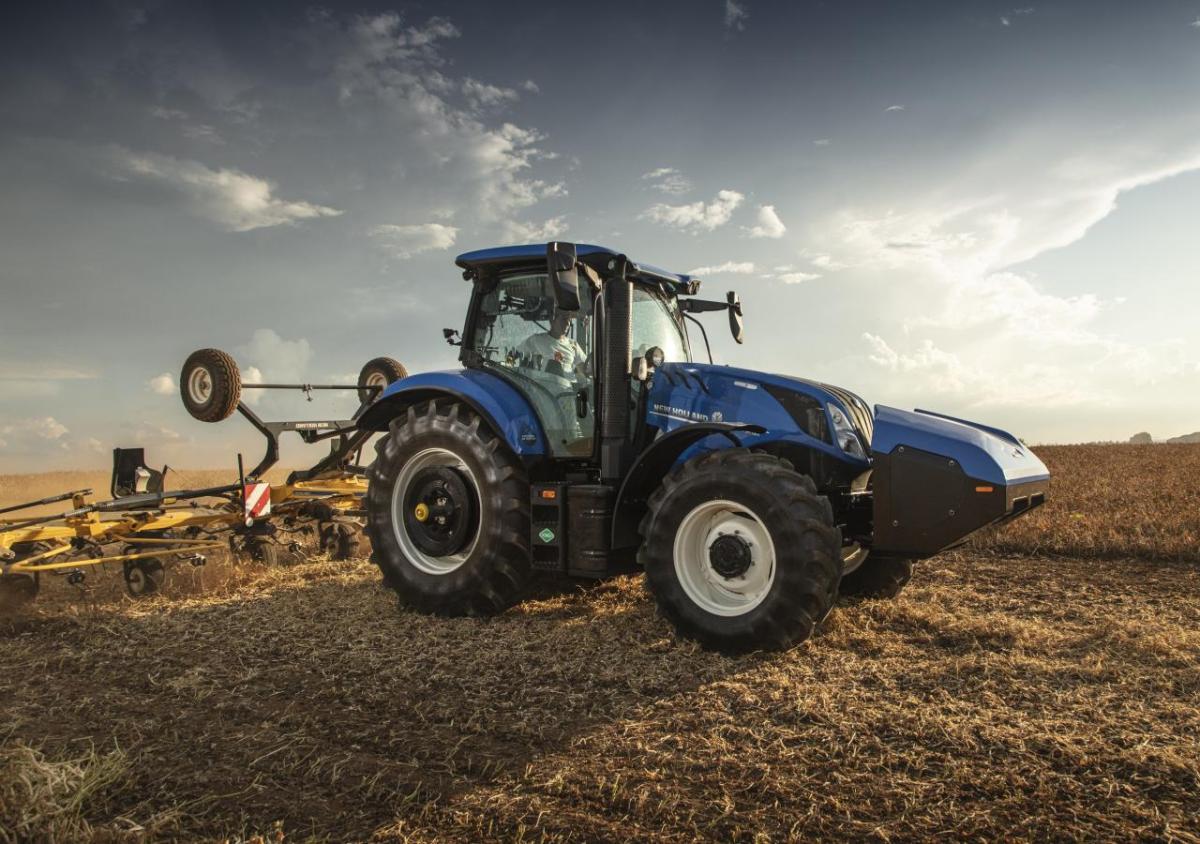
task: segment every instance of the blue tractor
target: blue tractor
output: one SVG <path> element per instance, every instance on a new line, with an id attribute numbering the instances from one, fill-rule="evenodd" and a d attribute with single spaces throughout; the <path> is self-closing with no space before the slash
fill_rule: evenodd
<path id="1" fill-rule="evenodd" d="M 494 614 L 517 602 L 533 571 L 596 579 L 641 568 L 660 610 L 682 634 L 723 651 L 788 647 L 807 638 L 844 593 L 893 597 L 909 579 L 914 561 L 939 553 L 980 529 L 1043 504 L 1050 479 L 1044 464 L 1010 433 L 935 413 L 871 406 L 847 390 L 814 381 L 695 361 L 688 325 L 708 341 L 697 313 L 725 310 L 736 341 L 742 342 L 742 305 L 734 292 L 721 301 L 698 299 L 700 280 L 640 264 L 609 248 L 559 243 L 474 250 L 455 260 L 473 287 L 464 330 L 443 332 L 460 350 L 461 369 L 409 375 L 391 383 L 357 420 L 361 431 L 382 432 L 369 476 L 367 533 L 385 582 L 410 606 L 437 614 Z"/>

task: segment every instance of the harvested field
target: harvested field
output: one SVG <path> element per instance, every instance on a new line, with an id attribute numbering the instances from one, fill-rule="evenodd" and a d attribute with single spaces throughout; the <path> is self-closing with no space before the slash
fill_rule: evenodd
<path id="1" fill-rule="evenodd" d="M 964 550 L 923 564 L 897 601 L 843 601 L 815 640 L 789 653 L 726 658 L 674 638 L 634 576 L 587 588 L 543 581 L 532 599 L 495 620 L 443 620 L 398 611 L 370 565 L 308 561 L 285 568 L 240 570 L 216 585 L 136 604 L 99 591 L 82 600 L 59 594 L 0 624 L 0 702 L 6 718 L 0 753 L 0 839 L 109 840 L 167 839 L 480 840 L 919 838 L 1200 840 L 1200 569 L 1180 536 L 1197 534 L 1196 477 L 1200 448 L 1110 446 L 1039 449 L 1057 475 L 1051 505 Z"/>

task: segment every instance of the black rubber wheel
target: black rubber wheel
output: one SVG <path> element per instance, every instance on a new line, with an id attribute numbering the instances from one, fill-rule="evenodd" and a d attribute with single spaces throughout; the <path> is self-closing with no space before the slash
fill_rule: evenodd
<path id="1" fill-rule="evenodd" d="M 369 471 L 367 535 L 385 583 L 396 591 L 403 603 L 423 611 L 449 615 L 488 615 L 500 612 L 518 600 L 530 574 L 530 486 L 521 463 L 475 412 L 453 401 L 432 401 L 412 408 L 391 422 L 389 431 L 377 442 L 377 457 Z M 408 516 L 411 495 L 421 482 L 422 467 L 451 467 L 463 477 L 472 502 L 444 501 L 446 515 L 432 518 L 469 518 L 472 526 L 457 539 L 458 544 L 440 557 L 420 549 L 433 547 Z"/>
<path id="2" fill-rule="evenodd" d="M 5 573 L 0 575 L 0 612 L 12 612 L 18 610 L 35 599 L 39 590 L 39 584 L 36 574 Z"/>
<path id="3" fill-rule="evenodd" d="M 335 521 L 322 525 L 319 530 L 322 548 L 332 561 L 347 561 L 358 558 L 360 530 L 357 525 L 352 523 Z"/>
<path id="4" fill-rule="evenodd" d="M 270 541 L 259 540 L 248 543 L 246 548 L 252 560 L 268 566 L 276 566 L 280 564 L 282 555 L 280 546 Z"/>
<path id="5" fill-rule="evenodd" d="M 843 577 L 839 589 L 839 594 L 872 598 L 888 599 L 897 597 L 913 575 L 914 563 L 911 559 L 868 555 L 857 569 Z"/>
<path id="6" fill-rule="evenodd" d="M 385 388 L 392 383 L 407 377 L 408 373 L 405 367 L 401 363 L 390 357 L 380 357 L 371 360 L 363 366 L 358 378 L 358 395 L 360 402 L 364 404 L 377 398 L 381 395 L 383 389 L 366 389 L 370 387 Z"/>
<path id="7" fill-rule="evenodd" d="M 201 349 L 192 353 L 185 362 L 180 375 L 180 391 L 183 402 L 190 415 L 203 422 L 217 422 L 229 417 L 235 411 L 240 400 L 241 382 L 240 371 L 232 357 L 218 349 Z"/>
<path id="8" fill-rule="evenodd" d="M 674 469 L 650 498 L 648 511 L 639 528 L 644 540 L 637 559 L 645 569 L 648 586 L 662 612 L 684 636 L 698 640 L 704 646 L 727 652 L 787 648 L 806 640 L 834 606 L 842 568 L 841 539 L 828 498 L 820 495 L 811 479 L 795 471 L 791 464 L 774 456 L 738 448 L 705 453 Z"/>
<path id="9" fill-rule="evenodd" d="M 148 597 L 159 591 L 165 579 L 165 570 L 162 562 L 158 558 L 148 557 L 134 560 L 127 560 L 124 565 L 124 578 L 128 594 L 135 599 L 140 599 Z"/>

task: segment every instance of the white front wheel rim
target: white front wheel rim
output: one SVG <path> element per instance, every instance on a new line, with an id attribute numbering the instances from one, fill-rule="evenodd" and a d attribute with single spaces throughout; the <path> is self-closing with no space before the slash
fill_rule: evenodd
<path id="1" fill-rule="evenodd" d="M 389 385 L 386 377 L 383 373 L 375 372 L 366 377 L 365 386 L 370 387 L 376 387 L 383 388 Z"/>
<path id="2" fill-rule="evenodd" d="M 698 505 L 683 518 L 676 533 L 673 552 L 676 575 L 686 595 L 700 608 L 715 615 L 728 617 L 744 615 L 762 603 L 771 589 L 776 575 L 776 554 L 771 536 L 762 520 L 744 505 L 728 500 L 714 500 Z M 732 577 L 720 574 L 713 566 L 710 556 L 711 547 L 722 536 L 734 536 L 749 548 L 750 565 L 744 572 Z"/>

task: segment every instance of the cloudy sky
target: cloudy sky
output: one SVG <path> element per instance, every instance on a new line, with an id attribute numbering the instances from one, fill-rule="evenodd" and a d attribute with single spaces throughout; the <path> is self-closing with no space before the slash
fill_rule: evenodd
<path id="1" fill-rule="evenodd" d="M 351 378 L 369 357 L 391 354 L 413 370 L 456 366 L 439 329 L 461 324 L 469 289 L 451 263 L 457 252 L 496 244 L 566 239 L 616 246 L 640 260 L 703 275 L 710 295 L 737 288 L 746 306 L 747 345 L 734 347 L 716 319 L 714 352 L 721 361 L 822 379 L 859 391 L 869 402 L 932 408 L 1007 427 L 1035 443 L 1124 438 L 1145 429 L 1161 438 L 1200 429 L 1200 298 L 1196 226 L 1200 201 L 1200 2 L 790 2 L 690 0 L 673 3 L 437 3 L 379 4 L 103 2 L 6 10 L 0 48 L 0 472 L 105 465 L 112 445 L 145 444 L 154 461 L 201 467 L 230 461 L 234 450 L 256 451 L 256 436 L 238 419 L 207 427 L 184 413 L 174 382 L 188 352 L 209 345 L 232 351 L 244 370 L 270 380 Z M 314 418 L 350 412 L 353 400 L 260 399 L 264 415 Z"/>

